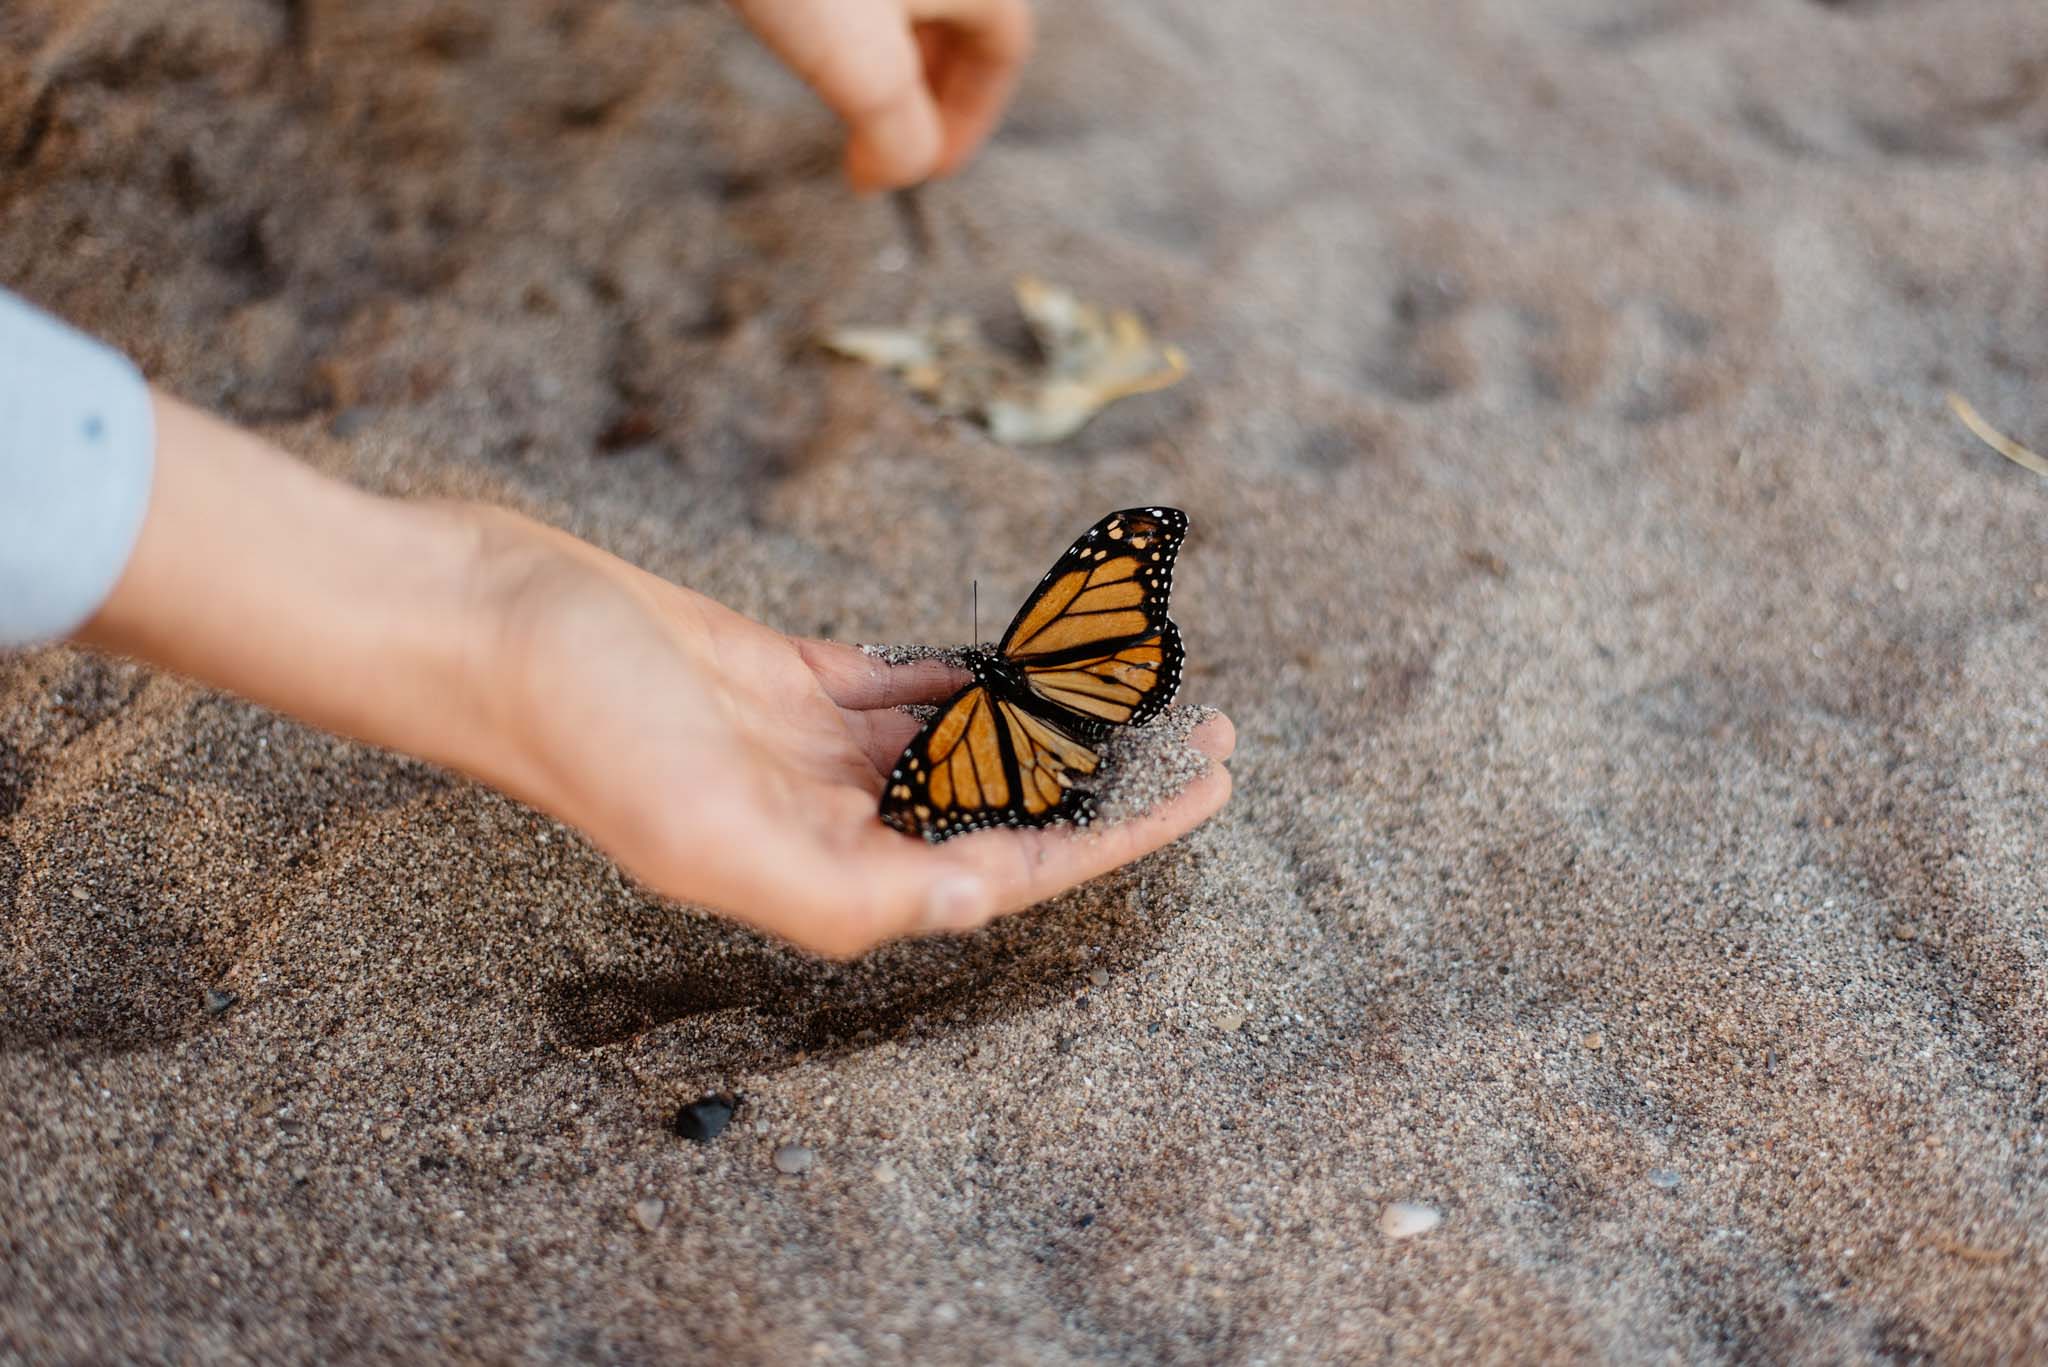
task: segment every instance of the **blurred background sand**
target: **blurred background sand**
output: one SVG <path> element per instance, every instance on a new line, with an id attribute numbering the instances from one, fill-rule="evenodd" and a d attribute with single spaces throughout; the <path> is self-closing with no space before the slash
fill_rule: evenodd
<path id="1" fill-rule="evenodd" d="M 56 649 L 0 662 L 0 1351 L 20 1357 L 508 1355 L 726 1360 L 1285 1361 L 1420 1352 L 1483 1358 L 1974 1360 L 2041 1349 L 2048 1330 L 2048 891 L 2041 868 L 2048 488 L 1970 441 L 1939 401 L 1953 386 L 2019 438 L 2048 442 L 2048 18 L 2037 0 L 1398 0 L 1289 6 L 1044 3 L 1042 48 L 1003 133 L 968 174 L 905 201 L 850 198 L 833 176 L 834 124 L 716 5 L 552 0 L 10 0 L 0 12 L 0 282 L 133 352 L 153 379 L 368 487 L 512 503 L 786 629 L 856 640 L 965 640 L 968 578 L 1007 605 L 1103 510 L 1171 501 L 1195 519 L 1175 595 L 1191 656 L 1185 701 L 1223 706 L 1241 728 L 1236 800 L 1179 847 L 982 935 L 827 967 L 640 894 L 569 832 L 472 786 L 135 667 Z M 1181 388 L 1118 406 L 1066 447 L 1012 454 L 808 344 L 820 327 L 963 308 L 998 326 L 1023 269 L 1142 311 L 1193 360 Z M 703 1147 L 668 1132 L 677 1105 L 717 1089 L 743 1097 L 733 1128 Z M 1395 1243 L 1379 1227 L 1393 1200 L 1441 1210 L 1435 1231 Z M 801 1177 L 770 1162 L 791 1142 L 815 1157 Z"/>

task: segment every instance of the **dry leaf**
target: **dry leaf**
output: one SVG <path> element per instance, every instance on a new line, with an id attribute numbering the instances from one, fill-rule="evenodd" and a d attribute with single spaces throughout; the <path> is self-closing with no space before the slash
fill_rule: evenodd
<path id="1" fill-rule="evenodd" d="M 1018 445 L 1053 443 L 1077 432 L 1100 409 L 1120 398 L 1169 387 L 1186 374 L 1186 358 L 1177 347 L 1155 341 L 1133 312 L 1109 310 L 1031 277 L 1022 277 L 1015 284 L 1016 299 L 1042 354 L 1038 363 L 1027 362 L 991 345 L 971 319 L 954 315 L 922 328 L 851 327 L 834 330 L 823 339 L 829 349 L 898 375 L 909 388 L 947 414 L 978 419 L 999 440 Z"/>

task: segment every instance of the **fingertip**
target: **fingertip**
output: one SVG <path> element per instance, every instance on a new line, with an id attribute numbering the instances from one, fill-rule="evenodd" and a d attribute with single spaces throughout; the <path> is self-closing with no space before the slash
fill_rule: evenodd
<path id="1" fill-rule="evenodd" d="M 1162 847 L 1204 823 L 1225 805 L 1232 791 L 1233 779 L 1230 771 L 1217 762 L 1192 780 L 1171 798 L 1160 805 L 1105 830 L 1127 835 L 1139 848 L 1131 857 Z"/>
<path id="2" fill-rule="evenodd" d="M 856 122 L 849 136 L 845 159 L 845 174 L 856 191 L 866 193 L 910 186 L 929 179 L 938 166 L 945 139 L 937 110 L 922 84 L 907 87 L 895 100 Z"/>
<path id="3" fill-rule="evenodd" d="M 807 638 L 792 638 L 801 656 L 834 702 L 845 709 L 866 710 L 939 700 L 962 687 L 973 678 L 970 672 L 940 658 L 918 659 L 895 665 L 856 646 Z"/>
<path id="4" fill-rule="evenodd" d="M 1197 794 L 1194 820 L 1187 826 L 1190 830 L 1211 818 L 1226 804 L 1234 789 L 1234 778 L 1230 771 L 1218 763 L 1206 774 L 1197 779 L 1189 788 Z"/>
<path id="5" fill-rule="evenodd" d="M 890 667 L 888 696 L 894 700 L 914 702 L 938 700 L 964 687 L 975 678 L 971 671 L 943 659 L 927 659 Z"/>
<path id="6" fill-rule="evenodd" d="M 1217 761 L 1227 761 L 1234 755 L 1237 735 L 1234 723 L 1222 712 L 1213 712 L 1196 725 L 1189 733 L 1188 740 L 1190 745 Z"/>

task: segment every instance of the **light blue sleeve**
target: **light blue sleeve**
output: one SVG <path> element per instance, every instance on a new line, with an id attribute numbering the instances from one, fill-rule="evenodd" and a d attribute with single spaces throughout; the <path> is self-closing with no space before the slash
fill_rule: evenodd
<path id="1" fill-rule="evenodd" d="M 150 395 L 141 373 L 122 355 L 0 290 L 0 649 L 60 638 L 82 626 L 108 597 L 134 551 L 147 507 L 154 468 L 154 434 Z"/>

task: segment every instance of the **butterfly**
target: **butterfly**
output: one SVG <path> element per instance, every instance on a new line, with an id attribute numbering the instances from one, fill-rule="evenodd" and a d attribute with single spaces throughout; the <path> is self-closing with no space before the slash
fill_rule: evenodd
<path id="1" fill-rule="evenodd" d="M 885 782 L 879 814 L 885 824 L 933 843 L 991 826 L 1036 827 L 1062 820 L 1085 826 L 1093 817 L 1093 797 L 1083 783 L 1103 762 L 1098 746 L 1114 726 L 1144 724 L 1169 703 L 1181 680 L 1184 653 L 1178 628 L 1167 616 L 1173 568 L 1188 525 L 1184 512 L 1153 506 L 1117 511 L 1103 518 L 1064 553 L 1021 605 L 994 652 L 977 651 L 968 662 L 975 680 L 943 703 L 903 752 Z"/>

